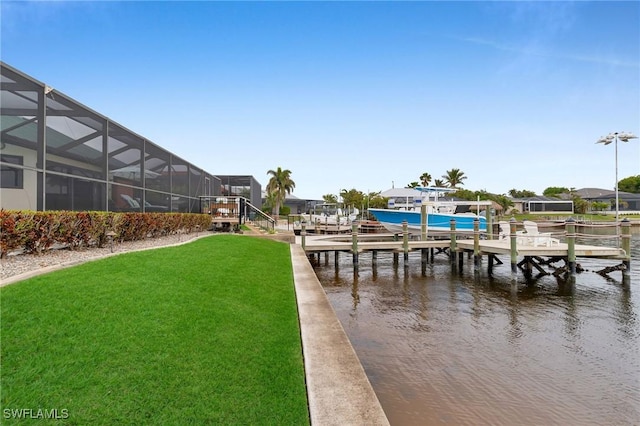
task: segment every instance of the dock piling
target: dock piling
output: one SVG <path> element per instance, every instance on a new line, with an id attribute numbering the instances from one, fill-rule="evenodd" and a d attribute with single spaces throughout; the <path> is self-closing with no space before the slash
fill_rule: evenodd
<path id="1" fill-rule="evenodd" d="M 301 225 L 301 233 L 300 231 L 301 239 L 301 245 L 303 250 L 305 250 L 306 246 L 306 221 L 304 220 L 302 220 Z"/>
<path id="2" fill-rule="evenodd" d="M 408 260 L 409 254 L 409 241 L 408 222 L 404 219 L 402 223 L 403 235 L 403 244 L 404 260 L 405 264 L 407 264 L 409 259 Z"/>
<path id="3" fill-rule="evenodd" d="M 510 220 L 510 255 L 511 271 L 513 275 L 517 274 L 517 254 L 516 239 L 517 241 L 516 232 L 516 220 L 512 217 Z"/>
<path id="4" fill-rule="evenodd" d="M 456 223 L 455 219 L 450 219 L 450 260 L 453 265 L 455 265 L 457 251 L 456 238 Z"/>
<path id="5" fill-rule="evenodd" d="M 479 220 L 476 216 L 473 221 L 473 225 L 474 247 L 474 265 L 477 270 L 481 264 L 481 257 L 479 245 L 479 239 L 480 235 L 479 226 Z"/>
<path id="6" fill-rule="evenodd" d="M 357 223 L 353 223 L 352 226 L 352 247 L 353 261 L 354 265 L 358 265 L 358 227 Z"/>
<path id="7" fill-rule="evenodd" d="M 627 285 L 630 281 L 631 267 L 630 262 L 631 264 L 631 223 L 628 218 L 624 218 L 621 223 L 621 247 L 625 253 L 625 259 L 623 259 L 623 264 L 625 267 L 622 272 L 623 276 L 623 283 Z"/>
<path id="8" fill-rule="evenodd" d="M 576 255 L 575 250 L 576 230 L 575 221 L 571 216 L 566 222 L 566 228 L 568 251 L 567 264 L 570 275 L 576 275 Z"/>
<path id="9" fill-rule="evenodd" d="M 495 255 L 489 255 L 488 258 L 488 272 L 490 276 L 491 276 L 493 272 L 493 267 Z"/>
<path id="10" fill-rule="evenodd" d="M 426 249 L 421 249 L 421 271 L 423 275 L 426 273 L 426 268 L 428 261 L 428 250 Z"/>
<path id="11" fill-rule="evenodd" d="M 422 241 L 426 241 L 427 237 L 427 206 L 423 204 L 422 206 L 421 204 L 421 239 Z"/>

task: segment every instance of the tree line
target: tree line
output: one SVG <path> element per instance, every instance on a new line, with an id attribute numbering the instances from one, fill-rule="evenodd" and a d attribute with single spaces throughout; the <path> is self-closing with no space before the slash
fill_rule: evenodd
<path id="1" fill-rule="evenodd" d="M 434 187 L 451 188 L 456 189 L 452 196 L 463 200 L 476 201 L 476 199 L 493 201 L 502 207 L 504 212 L 514 205 L 512 198 L 524 198 L 538 196 L 534 191 L 512 189 L 508 191 L 508 196 L 504 194 L 493 194 L 485 190 L 473 191 L 461 188 L 467 178 L 460 169 L 453 168 L 445 173 L 440 179 L 433 179 L 430 173 L 426 172 L 422 173 L 417 180 L 407 184 L 405 188 L 415 188 L 421 186 L 429 186 L 433 182 Z M 268 171 L 266 175 L 270 176 L 266 189 L 267 196 L 264 205 L 276 215 L 280 212 L 287 195 L 292 193 L 295 187 L 295 183 L 291 177 L 292 172 L 288 169 L 279 168 Z M 342 189 L 338 195 L 332 194 L 326 194 L 322 196 L 324 203 L 337 203 L 340 198 L 345 205 L 361 208 L 385 208 L 387 204 L 387 198 L 380 196 L 381 192 L 371 192 L 367 193 L 354 189 Z M 573 202 L 576 213 L 585 213 L 588 207 L 588 203 L 577 195 L 575 188 L 557 187 L 548 187 L 543 192 L 542 196 L 558 198 L 562 195 L 568 195 Z M 623 192 L 640 193 L 640 175 L 624 178 L 618 182 L 618 190 Z M 592 205 L 593 209 L 598 209 L 598 205 Z M 606 208 L 606 204 L 600 207 Z"/>

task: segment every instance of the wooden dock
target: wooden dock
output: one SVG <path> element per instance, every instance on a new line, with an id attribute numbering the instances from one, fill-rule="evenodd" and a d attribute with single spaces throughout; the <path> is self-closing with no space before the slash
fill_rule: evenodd
<path id="1" fill-rule="evenodd" d="M 549 247 L 525 245 L 518 245 L 516 248 L 518 256 L 567 257 L 569 254 L 569 245 L 566 243 L 559 243 L 558 245 Z M 575 245 L 575 253 L 576 257 L 583 257 L 606 258 L 623 260 L 626 258 L 624 250 L 618 248 L 587 245 Z M 482 255 L 495 254 L 510 254 L 510 245 L 509 241 L 489 240 L 482 240 L 480 244 L 480 250 Z M 456 245 L 465 250 L 474 251 L 474 240 L 458 240 Z"/>
<path id="2" fill-rule="evenodd" d="M 565 241 L 546 246 L 534 245 L 530 243 L 517 243 L 518 239 L 514 229 L 511 238 L 497 240 L 480 238 L 480 232 L 475 232 L 472 239 L 467 235 L 460 237 L 454 234 L 448 239 L 430 239 L 420 240 L 410 239 L 406 228 L 401 237 L 397 234 L 360 234 L 356 232 L 346 235 L 308 235 L 304 233 L 299 237 L 302 247 L 309 257 L 324 252 L 352 252 L 354 265 L 357 266 L 359 254 L 366 252 L 373 252 L 375 257 L 378 251 L 392 252 L 396 261 L 399 254 L 403 254 L 406 261 L 410 252 L 421 251 L 423 262 L 431 255 L 432 261 L 435 250 L 446 253 L 452 264 L 462 266 L 465 252 L 470 258 L 472 254 L 474 263 L 478 268 L 482 263 L 483 256 L 488 258 L 488 266 L 490 274 L 495 262 L 502 263 L 495 255 L 509 255 L 512 273 L 517 272 L 518 267 L 529 275 L 535 268 L 542 274 L 548 274 L 540 265 L 548 265 L 559 260 L 564 260 L 564 266 L 556 269 L 555 276 L 563 273 L 572 276 L 581 269 L 576 262 L 576 258 L 595 258 L 621 260 L 621 264 L 614 267 L 609 267 L 597 272 L 604 275 L 614 271 L 621 271 L 625 283 L 630 282 L 630 237 L 629 228 L 623 226 L 622 247 L 618 248 L 576 244 L 574 223 L 570 222 Z"/>
<path id="3" fill-rule="evenodd" d="M 390 251 L 400 253 L 432 248 L 447 249 L 451 248 L 451 240 L 447 239 L 435 240 L 410 240 L 406 243 L 401 239 L 394 241 L 394 234 L 370 234 L 366 235 L 358 235 L 357 248 L 358 253 L 373 251 Z M 306 253 L 313 253 L 329 251 L 336 251 L 353 252 L 353 242 L 350 235 L 341 237 L 328 235 L 314 236 L 307 235 L 303 247 Z M 577 257 L 589 257 L 618 259 L 622 260 L 626 258 L 624 249 L 589 245 L 575 245 L 575 253 Z M 524 256 L 567 257 L 569 249 L 568 243 L 562 243 L 551 247 L 524 245 L 517 246 L 517 255 Z M 480 240 L 479 247 L 481 255 L 498 254 L 511 254 L 511 249 L 509 241 L 500 240 Z M 457 251 L 474 251 L 475 243 L 473 239 L 456 239 Z"/>

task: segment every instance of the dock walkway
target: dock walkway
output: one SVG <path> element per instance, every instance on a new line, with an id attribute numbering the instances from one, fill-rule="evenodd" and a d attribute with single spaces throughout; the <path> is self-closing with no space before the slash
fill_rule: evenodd
<path id="1" fill-rule="evenodd" d="M 628 235 L 622 235 L 627 241 L 622 243 L 622 248 L 575 244 L 575 237 L 567 237 L 566 243 L 557 241 L 551 246 L 537 246 L 533 244 L 518 243 L 516 238 L 496 240 L 482 239 L 477 235 L 472 239 L 467 238 L 445 239 L 410 240 L 406 232 L 400 240 L 396 234 L 376 235 L 367 235 L 353 234 L 349 236 L 300 236 L 298 242 L 311 260 L 316 254 L 320 262 L 320 253 L 335 252 L 336 258 L 340 251 L 352 253 L 354 268 L 359 264 L 359 255 L 364 252 L 372 252 L 375 260 L 378 251 L 393 252 L 394 262 L 398 262 L 398 255 L 402 252 L 406 264 L 410 252 L 421 251 L 423 266 L 431 256 L 432 262 L 435 254 L 443 252 L 447 254 L 451 263 L 462 269 L 466 252 L 469 259 L 473 254 L 473 261 L 476 268 L 481 266 L 483 257 L 487 257 L 489 274 L 491 274 L 495 263 L 503 264 L 497 255 L 509 255 L 512 275 L 520 268 L 528 279 L 532 277 L 532 271 L 536 268 L 541 275 L 550 274 L 541 265 L 550 265 L 558 261 L 564 261 L 564 266 L 556 267 L 553 275 L 558 276 L 573 277 L 576 272 L 581 272 L 581 267 L 577 262 L 578 258 L 594 258 L 618 260 L 622 262 L 614 266 L 608 266 L 596 272 L 602 275 L 621 270 L 623 283 L 630 283 L 630 260 Z"/>
<path id="2" fill-rule="evenodd" d="M 331 251 L 341 251 L 352 252 L 354 246 L 350 236 L 346 237 L 326 236 L 312 236 L 306 235 L 304 243 L 300 241 L 306 253 L 313 253 Z M 402 254 L 405 250 L 405 242 L 401 240 L 393 240 L 394 234 L 383 234 L 371 235 L 358 235 L 357 247 L 358 253 L 370 251 L 391 251 Z M 534 256 L 567 257 L 569 253 L 569 245 L 565 242 L 549 247 L 520 244 L 516 248 L 518 256 Z M 574 249 L 576 257 L 590 257 L 620 259 L 625 259 L 625 251 L 619 248 L 595 246 L 591 245 L 575 245 Z M 480 255 L 499 254 L 510 254 L 511 249 L 509 240 L 479 240 Z M 406 247 L 409 252 L 418 250 L 435 248 L 448 249 L 451 245 L 451 240 L 447 239 L 440 240 L 410 240 L 406 243 Z M 475 251 L 475 244 L 473 239 L 456 239 L 456 246 L 458 251 Z"/>

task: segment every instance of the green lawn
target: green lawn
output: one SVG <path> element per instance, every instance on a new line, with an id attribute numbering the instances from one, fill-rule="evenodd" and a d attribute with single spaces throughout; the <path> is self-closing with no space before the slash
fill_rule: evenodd
<path id="1" fill-rule="evenodd" d="M 8 418 L 10 409 L 31 409 L 30 416 L 37 416 L 37 410 L 58 409 L 59 423 L 80 425 L 147 424 L 179 425 L 188 424 L 255 424 L 292 425 L 309 424 L 304 373 L 289 246 L 279 242 L 237 235 L 218 235 L 180 246 L 127 254 L 100 260 L 7 286 L 1 289 L 1 380 L 2 424 L 20 423 Z M 30 418 L 23 424 L 34 424 Z"/>

